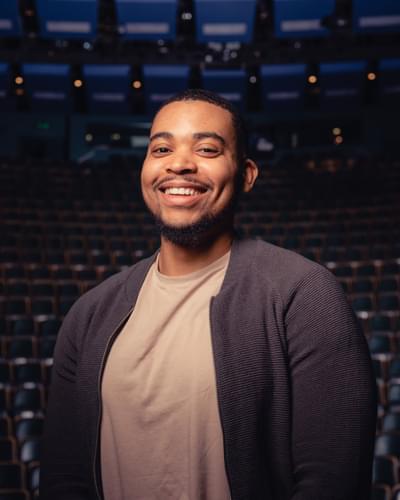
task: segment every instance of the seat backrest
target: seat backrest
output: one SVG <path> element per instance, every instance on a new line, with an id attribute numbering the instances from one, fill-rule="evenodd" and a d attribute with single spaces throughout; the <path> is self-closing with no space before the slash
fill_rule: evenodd
<path id="1" fill-rule="evenodd" d="M 40 458 L 40 439 L 29 439 L 22 444 L 20 448 L 20 460 L 24 463 L 34 462 L 38 462 Z"/>
<path id="2" fill-rule="evenodd" d="M 385 432 L 397 431 L 396 432 L 400 431 L 400 413 L 394 412 L 390 412 L 386 414 L 385 414 L 382 421 L 382 430 Z"/>
<path id="3" fill-rule="evenodd" d="M 374 484 L 372 488 L 371 500 L 391 500 L 390 495 L 391 491 L 389 486 L 383 485 L 378 485 Z"/>
<path id="4" fill-rule="evenodd" d="M 375 456 L 392 455 L 398 457 L 400 456 L 400 435 L 387 433 L 382 434 L 377 436 L 375 443 Z"/>
<path id="5" fill-rule="evenodd" d="M 4 489 L 25 489 L 25 469 L 23 465 L 19 463 L 13 463 L 0 463 L 0 491 Z"/>
<path id="6" fill-rule="evenodd" d="M 374 457 L 373 468 L 373 483 L 381 484 L 385 484 L 393 486 L 397 483 L 398 479 L 398 469 L 399 463 L 397 459 L 393 457 L 387 456 Z"/>

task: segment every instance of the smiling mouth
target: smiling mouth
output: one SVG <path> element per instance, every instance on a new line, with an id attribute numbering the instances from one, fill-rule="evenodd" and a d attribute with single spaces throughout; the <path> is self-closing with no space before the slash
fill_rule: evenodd
<path id="1" fill-rule="evenodd" d="M 158 188 L 163 194 L 171 196 L 177 196 L 188 197 L 199 196 L 203 194 L 208 191 L 208 187 L 197 183 L 189 185 L 188 184 L 181 186 L 177 185 L 173 185 L 165 183 Z"/>
<path id="2" fill-rule="evenodd" d="M 204 190 L 196 189 L 192 188 L 178 187 L 170 187 L 163 190 L 162 190 L 165 194 L 169 195 L 188 196 L 193 196 L 201 194 L 206 191 Z"/>

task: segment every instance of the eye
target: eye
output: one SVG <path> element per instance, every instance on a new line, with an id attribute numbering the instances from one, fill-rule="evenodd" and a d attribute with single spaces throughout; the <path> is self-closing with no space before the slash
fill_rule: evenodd
<path id="1" fill-rule="evenodd" d="M 220 152 L 218 148 L 214 146 L 207 145 L 205 146 L 201 146 L 197 148 L 197 152 L 204 155 L 209 156 L 217 156 Z"/>
<path id="2" fill-rule="evenodd" d="M 170 152 L 171 151 L 169 147 L 165 146 L 159 146 L 152 149 L 152 153 L 156 155 L 164 155 Z"/>
<path id="3" fill-rule="evenodd" d="M 209 152 L 217 152 L 217 150 L 213 148 L 208 147 L 207 147 L 200 148 L 200 151 Z"/>

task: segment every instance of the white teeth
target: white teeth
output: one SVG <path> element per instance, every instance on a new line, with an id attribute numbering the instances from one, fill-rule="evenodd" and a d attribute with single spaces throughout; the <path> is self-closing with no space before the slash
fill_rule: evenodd
<path id="1" fill-rule="evenodd" d="M 166 194 L 175 195 L 181 195 L 192 196 L 199 193 L 195 190 L 190 188 L 176 187 L 170 187 L 172 188 L 167 188 L 165 191 Z"/>

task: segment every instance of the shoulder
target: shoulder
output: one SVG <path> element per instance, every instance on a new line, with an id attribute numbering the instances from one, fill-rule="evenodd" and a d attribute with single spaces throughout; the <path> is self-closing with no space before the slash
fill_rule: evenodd
<path id="1" fill-rule="evenodd" d="M 240 240 L 235 243 L 236 253 L 241 261 L 245 261 L 252 272 L 257 271 L 263 276 L 273 282 L 288 283 L 294 284 L 310 274 L 315 274 L 328 279 L 334 278 L 332 273 L 323 266 L 293 251 L 282 248 L 262 240 L 252 240 Z"/>
<path id="2" fill-rule="evenodd" d="M 103 313 L 115 303 L 122 303 L 132 304 L 136 296 L 139 291 L 145 276 L 155 257 L 152 256 L 142 260 L 130 267 L 113 275 L 102 282 L 85 293 L 74 303 L 64 321 L 68 323 L 81 319 L 86 321 L 90 321 L 91 316 L 101 309 Z"/>
<path id="3" fill-rule="evenodd" d="M 343 294 L 342 288 L 330 271 L 323 266 L 306 258 L 295 252 L 277 246 L 261 240 L 240 240 L 235 242 L 234 249 L 234 266 L 239 274 L 250 276 L 253 281 L 261 284 L 264 289 L 273 291 L 280 296 L 283 305 L 289 303 L 295 294 L 308 291 L 316 293 L 322 290 L 333 289 L 338 293 Z"/>

